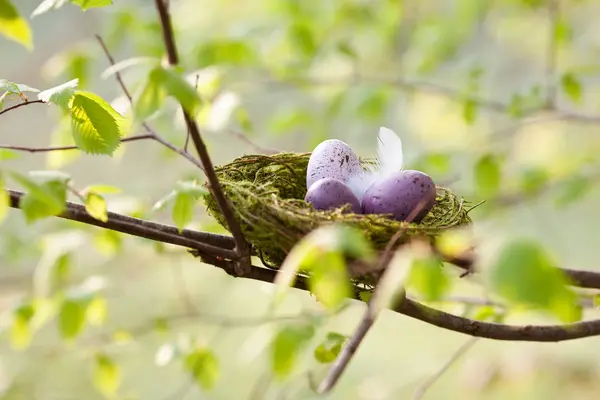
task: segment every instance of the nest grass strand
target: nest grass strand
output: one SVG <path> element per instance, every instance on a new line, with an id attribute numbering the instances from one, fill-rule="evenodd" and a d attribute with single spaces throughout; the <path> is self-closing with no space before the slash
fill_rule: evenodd
<path id="1" fill-rule="evenodd" d="M 252 246 L 255 255 L 260 255 L 267 264 L 281 265 L 287 254 L 302 237 L 318 227 L 333 223 L 343 223 L 362 230 L 376 249 L 383 250 L 390 239 L 398 230 L 404 229 L 406 233 L 405 238 L 398 243 L 402 244 L 409 237 L 414 235 L 435 237 L 445 230 L 471 223 L 465 201 L 447 188 L 437 187 L 436 205 L 419 224 L 396 221 L 384 215 L 367 215 L 346 213 L 347 207 L 328 211 L 318 211 L 304 201 L 306 190 L 306 175 L 308 163 L 311 153 L 281 153 L 274 155 L 248 155 L 235 159 L 230 163 L 216 168 L 216 173 L 237 217 L 241 224 L 243 233 Z M 204 198 L 209 212 L 222 226 L 226 227 L 225 221 L 213 196 L 209 192 Z M 370 159 L 360 160 L 365 167 L 370 164 Z"/>

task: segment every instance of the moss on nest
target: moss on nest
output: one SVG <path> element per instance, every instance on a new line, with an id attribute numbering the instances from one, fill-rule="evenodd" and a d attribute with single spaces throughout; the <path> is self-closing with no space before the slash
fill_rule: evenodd
<path id="1" fill-rule="evenodd" d="M 406 236 L 419 235 L 434 237 L 444 230 L 471 223 L 464 200 L 446 188 L 438 187 L 436 204 L 426 217 L 418 224 L 395 221 L 385 216 L 375 215 L 347 214 L 341 209 L 329 211 L 316 211 L 303 200 L 306 193 L 306 174 L 310 153 L 281 153 L 274 155 L 247 155 L 236 159 L 230 163 L 216 168 L 216 172 L 226 196 L 230 201 L 247 240 L 252 244 L 254 253 L 260 256 L 269 264 L 280 265 L 290 250 L 302 237 L 321 225 L 340 222 L 356 227 L 365 233 L 376 249 L 383 249 L 395 232 L 402 228 L 406 229 Z M 208 193 L 204 198 L 210 214 L 217 219 L 220 224 L 227 227 L 213 196 Z M 369 164 L 370 160 L 360 160 L 365 165 Z"/>

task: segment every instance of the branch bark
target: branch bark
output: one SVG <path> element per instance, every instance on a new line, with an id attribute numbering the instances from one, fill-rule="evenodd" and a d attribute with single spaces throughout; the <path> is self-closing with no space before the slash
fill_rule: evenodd
<path id="1" fill-rule="evenodd" d="M 251 268 L 250 255 L 249 247 L 246 242 L 240 226 L 234 215 L 221 187 L 208 152 L 200 134 L 199 128 L 191 115 L 182 106 L 185 122 L 190 136 L 198 154 L 208 181 L 211 190 L 224 217 L 235 242 L 235 246 L 234 251 L 238 257 L 233 259 L 234 275 L 243 276 L 249 273 Z M 169 64 L 173 66 L 179 64 L 179 59 L 174 34 L 168 9 L 163 0 L 155 0 L 155 5 L 159 15 Z"/>

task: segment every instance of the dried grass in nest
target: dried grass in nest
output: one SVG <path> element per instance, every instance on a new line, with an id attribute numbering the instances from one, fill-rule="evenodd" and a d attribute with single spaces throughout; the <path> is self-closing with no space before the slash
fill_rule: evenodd
<path id="1" fill-rule="evenodd" d="M 447 229 L 471 223 L 464 200 L 446 188 L 438 187 L 436 204 L 426 217 L 418 224 L 395 221 L 386 216 L 376 215 L 346 214 L 340 209 L 329 211 L 316 211 L 304 199 L 306 192 L 306 174 L 310 153 L 281 153 L 274 155 L 247 155 L 236 159 L 230 163 L 216 168 L 216 172 L 226 196 L 229 200 L 246 238 L 252 244 L 254 253 L 260 256 L 267 264 L 280 265 L 294 245 L 304 236 L 319 226 L 338 222 L 347 224 L 363 231 L 376 249 L 383 250 L 390 239 L 400 229 L 405 229 L 404 242 L 408 236 L 417 235 L 434 237 Z M 209 194 L 204 197 L 209 212 L 223 227 L 227 226 L 213 196 Z M 370 160 L 360 160 L 365 165 L 369 164 Z"/>

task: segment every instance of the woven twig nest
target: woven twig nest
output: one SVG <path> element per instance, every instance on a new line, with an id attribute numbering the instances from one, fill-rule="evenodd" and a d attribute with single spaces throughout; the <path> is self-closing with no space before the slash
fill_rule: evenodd
<path id="1" fill-rule="evenodd" d="M 235 159 L 231 163 L 215 168 L 224 192 L 230 202 L 247 240 L 252 245 L 254 254 L 259 256 L 267 265 L 280 266 L 288 253 L 301 238 L 319 226 L 334 223 L 343 223 L 357 228 L 364 232 L 376 250 L 383 250 L 390 239 L 400 228 L 405 230 L 404 238 L 399 244 L 411 236 L 416 235 L 435 237 L 445 230 L 470 223 L 465 201 L 447 188 L 437 187 L 436 205 L 419 224 L 396 221 L 386 216 L 345 213 L 343 208 L 330 211 L 317 211 L 304 201 L 307 189 L 306 184 L 306 176 L 308 163 L 311 153 L 281 153 L 274 155 L 248 155 Z M 214 198 L 210 193 L 204 197 L 209 212 L 223 227 L 227 226 Z M 369 164 L 369 160 L 364 159 L 360 161 L 365 166 Z"/>

